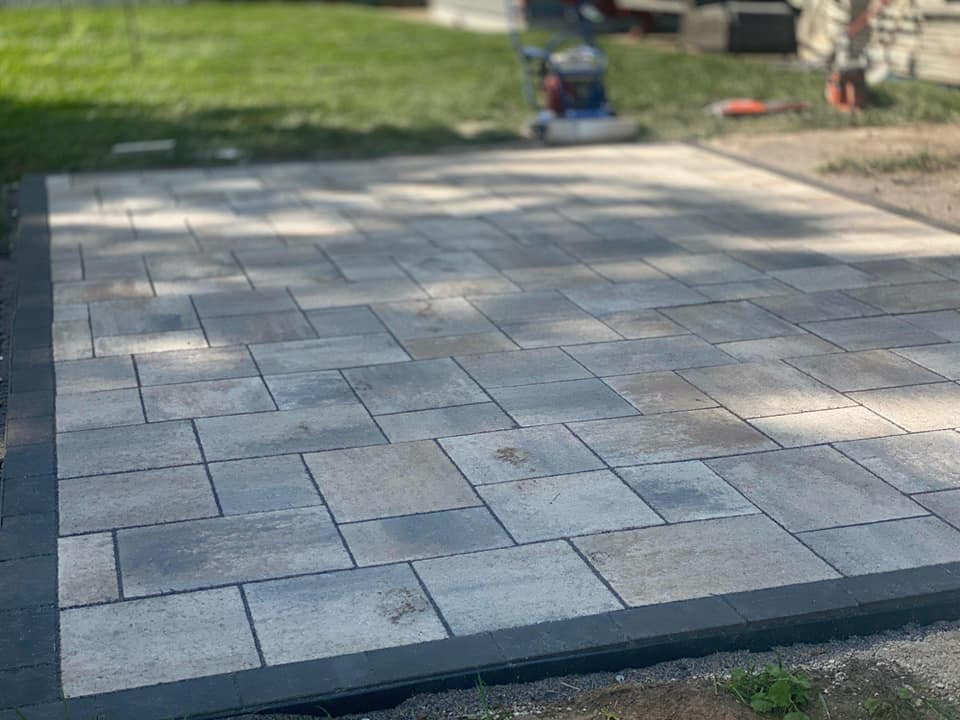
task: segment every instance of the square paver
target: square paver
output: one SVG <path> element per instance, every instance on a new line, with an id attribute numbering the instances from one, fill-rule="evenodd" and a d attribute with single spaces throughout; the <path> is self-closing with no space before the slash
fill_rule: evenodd
<path id="1" fill-rule="evenodd" d="M 859 392 L 850 395 L 853 399 L 910 432 L 960 427 L 960 385 L 953 383 L 938 383 L 933 384 Z"/>
<path id="2" fill-rule="evenodd" d="M 232 347 L 152 353 L 136 356 L 136 364 L 141 384 L 147 386 L 248 377 L 255 377 L 258 373 L 248 350 L 242 347 Z"/>
<path id="3" fill-rule="evenodd" d="M 377 423 L 390 441 L 395 443 L 508 429 L 515 427 L 515 423 L 494 403 L 475 404 L 378 416 Z"/>
<path id="4" fill-rule="evenodd" d="M 663 520 L 618 478 L 608 470 L 598 471 L 478 486 L 478 492 L 516 540 L 523 543 L 636 527 L 662 524 Z"/>
<path id="5" fill-rule="evenodd" d="M 268 391 L 260 378 L 243 378 L 148 387 L 141 389 L 148 420 L 152 422 L 177 419 L 268 411 L 276 409 Z"/>
<path id="6" fill-rule="evenodd" d="M 56 422 L 58 432 L 138 424 L 145 422 L 139 394 L 136 389 L 107 390 L 75 394 L 59 394 L 56 400 Z"/>
<path id="7" fill-rule="evenodd" d="M 851 400 L 782 362 L 748 363 L 731 366 L 686 370 L 680 371 L 680 375 L 721 404 L 742 417 L 755 417 L 843 407 L 854 404 Z"/>
<path id="8" fill-rule="evenodd" d="M 82 533 L 115 528 L 213 516 L 218 514 L 217 505 L 204 469 L 199 465 L 66 480 L 59 485 L 60 534 Z"/>
<path id="9" fill-rule="evenodd" d="M 337 371 L 318 371 L 314 372 L 267 376 L 264 379 L 277 406 L 282 410 L 289 410 L 307 408 L 319 408 L 337 405 L 346 405 L 359 403 L 351 387 Z"/>
<path id="10" fill-rule="evenodd" d="M 371 413 L 376 414 L 401 412 L 488 401 L 488 397 L 478 385 L 450 358 L 400 363 L 347 370 L 344 374 Z"/>
<path id="11" fill-rule="evenodd" d="M 221 417 L 202 418 L 196 421 L 197 431 L 208 461 L 236 459 L 380 444 L 385 440 L 370 416 L 360 405 L 356 404 Z"/>
<path id="12" fill-rule="evenodd" d="M 403 339 L 491 332 L 497 328 L 463 298 L 450 298 L 447 299 L 416 301 L 375 306 L 374 310 L 382 321 L 398 339 Z"/>
<path id="13" fill-rule="evenodd" d="M 842 443 L 837 445 L 838 449 L 903 492 L 912 493 L 960 487 L 960 434 L 952 430 L 944 430 Z"/>
<path id="14" fill-rule="evenodd" d="M 918 364 L 946 378 L 954 380 L 960 379 L 960 343 L 952 343 L 948 344 L 925 346 L 913 348 L 903 348 L 896 350 L 897 354 L 901 355 Z M 941 379 L 934 375 L 932 379 Z"/>
<path id="15" fill-rule="evenodd" d="M 577 554 L 563 541 L 543 543 L 416 562 L 414 567 L 456 636 L 599 613 L 621 609 L 621 605 Z"/>
<path id="16" fill-rule="evenodd" d="M 859 350 L 898 347 L 938 343 L 944 341 L 938 335 L 891 316 L 849 319 L 804 323 L 803 327 L 831 342 L 847 350 Z"/>
<path id="17" fill-rule="evenodd" d="M 58 595 L 60 607 L 65 607 L 113 601 L 119 598 L 118 578 L 116 569 L 113 538 L 111 533 L 106 532 L 60 538 L 58 542 Z"/>
<path id="18" fill-rule="evenodd" d="M 350 566 L 351 562 L 325 507 L 303 508 L 205 519 L 123 530 L 118 533 L 119 562 L 125 596 L 131 597 L 336 569 Z"/>
<path id="19" fill-rule="evenodd" d="M 57 393 L 61 394 L 86 392 L 137 387 L 137 380 L 131 357 L 106 357 L 57 363 L 55 368 Z"/>
<path id="20" fill-rule="evenodd" d="M 200 325 L 190 299 L 186 297 L 166 297 L 112 301 L 90 304 L 90 323 L 95 337 L 166 332 L 195 329 Z"/>
<path id="21" fill-rule="evenodd" d="M 619 532 L 580 538 L 574 543 L 629 606 L 640 606 L 719 594 L 752 590 L 834 578 L 839 576 L 830 567 L 767 517 L 760 515 L 748 515 Z M 767 562 L 770 557 L 777 557 L 777 563 Z"/>
<path id="22" fill-rule="evenodd" d="M 67 610 L 60 615 L 61 672 L 65 697 L 75 697 L 259 667 L 260 662 L 239 589 L 231 587 L 199 592 Z"/>
<path id="23" fill-rule="evenodd" d="M 300 456 L 296 454 L 255 459 L 210 463 L 209 470 L 223 514 L 230 515 L 320 505 L 324 503 L 312 481 Z"/>
<path id="24" fill-rule="evenodd" d="M 754 299 L 754 304 L 766 309 L 790 322 L 810 322 L 861 317 L 881 314 L 880 310 L 857 300 L 842 292 L 833 291 L 816 293 L 796 293 L 789 295 L 773 296 Z"/>
<path id="25" fill-rule="evenodd" d="M 921 517 L 873 524 L 823 530 L 802 535 L 802 541 L 846 575 L 862 575 L 960 561 L 960 531 L 933 517 Z"/>
<path id="26" fill-rule="evenodd" d="M 360 652 L 445 638 L 447 633 L 409 566 L 394 566 L 367 568 L 245 585 L 245 591 L 256 632 L 267 663 L 271 665 Z M 323 622 L 322 618 L 337 618 L 337 622 Z"/>
<path id="27" fill-rule="evenodd" d="M 567 352 L 594 374 L 601 376 L 617 375 L 729 364 L 736 360 L 701 339 L 690 335 L 623 341 L 568 347 Z"/>
<path id="28" fill-rule="evenodd" d="M 610 377 L 603 381 L 645 415 L 684 410 L 700 409 L 716 406 L 715 402 L 676 374 L 671 372 L 647 373 Z"/>
<path id="29" fill-rule="evenodd" d="M 760 508 L 790 531 L 798 532 L 848 524 L 873 522 L 923 514 L 923 509 L 896 490 L 830 447 L 815 447 L 783 450 L 748 456 L 711 460 L 707 464 Z M 802 486 L 805 490 L 800 494 L 791 490 Z"/>
<path id="30" fill-rule="evenodd" d="M 682 522 L 757 513 L 758 509 L 701 461 L 688 461 L 621 468 L 617 472 L 648 504 L 668 522 Z"/>
<path id="31" fill-rule="evenodd" d="M 904 358 L 898 354 L 885 350 L 842 353 L 791 359 L 790 364 L 839 391 L 844 392 L 910 385 L 941 381 L 943 378 Z"/>
<path id="32" fill-rule="evenodd" d="M 375 314 L 367 307 L 348 307 L 325 310 L 308 311 L 307 317 L 319 338 L 378 333 L 384 333 L 386 329 Z"/>
<path id="33" fill-rule="evenodd" d="M 565 353 L 557 348 L 547 348 L 521 351 L 468 356 L 457 359 L 464 369 L 481 385 L 487 388 L 512 386 L 589 378 L 591 374 L 582 366 Z"/>
<path id="34" fill-rule="evenodd" d="M 490 392 L 496 402 L 522 426 L 539 425 L 572 421 L 628 416 L 638 414 L 636 409 L 598 379 L 586 379 L 494 389 Z"/>
<path id="35" fill-rule="evenodd" d="M 58 434 L 57 441 L 58 475 L 62 478 L 146 469 L 199 462 L 202 458 L 190 422 L 176 421 L 172 422 L 87 430 Z"/>
<path id="36" fill-rule="evenodd" d="M 313 338 L 317 336 L 304 314 L 297 311 L 282 312 L 239 315 L 203 319 L 202 323 L 211 347 L 250 343 L 262 343 Z"/>
<path id="37" fill-rule="evenodd" d="M 750 423 L 784 447 L 793 447 L 902 434 L 902 429 L 863 407 L 856 406 L 844 408 L 800 413 L 753 419 Z"/>
<path id="38" fill-rule="evenodd" d="M 408 360 L 408 355 L 390 335 L 385 333 L 332 337 L 309 340 L 278 342 L 251 346 L 251 351 L 257 364 L 264 375 L 344 368 L 397 362 Z"/>
<path id="39" fill-rule="evenodd" d="M 474 485 L 600 469 L 604 466 L 591 451 L 586 447 L 568 430 L 561 426 L 547 426 L 486 433 L 444 439 L 439 441 L 448 454 Z"/>
<path id="40" fill-rule="evenodd" d="M 305 455 L 305 461 L 338 522 L 349 522 L 383 517 L 435 511 L 478 505 L 479 500 L 460 472 L 432 440 Z"/>
<path id="41" fill-rule="evenodd" d="M 570 428 L 611 466 L 620 466 L 694 459 L 771 449 L 776 446 L 753 428 L 724 409 L 718 408 L 673 413 L 655 416 L 602 420 L 574 424 Z"/>
<path id="42" fill-rule="evenodd" d="M 714 343 L 798 334 L 804 333 L 801 329 L 748 302 L 739 301 L 700 305 L 692 305 L 676 308 L 667 308 L 661 312 L 709 342 Z"/>
<path id="43" fill-rule="evenodd" d="M 513 543 L 487 508 L 473 507 L 345 524 L 340 525 L 340 530 L 358 564 L 365 565 L 399 562 L 432 557 L 454 555 L 463 553 L 508 546 Z"/>

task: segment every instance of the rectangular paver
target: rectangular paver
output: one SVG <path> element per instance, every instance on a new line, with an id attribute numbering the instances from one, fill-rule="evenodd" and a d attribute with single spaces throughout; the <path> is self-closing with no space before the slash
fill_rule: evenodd
<path id="1" fill-rule="evenodd" d="M 567 352 L 594 374 L 604 376 L 721 365 L 735 363 L 734 359 L 701 339 L 689 335 L 683 336 L 632 340 L 568 347 Z"/>
<path id="2" fill-rule="evenodd" d="M 438 359 L 391 364 L 346 370 L 344 374 L 368 409 L 374 414 L 402 412 L 489 401 L 489 397 L 452 359 Z"/>
<path id="3" fill-rule="evenodd" d="M 161 467 L 199 462 L 201 457 L 194 432 L 189 422 L 183 421 L 77 431 L 59 434 L 57 440 L 58 476 L 63 478 Z"/>
<path id="4" fill-rule="evenodd" d="M 108 390 L 74 394 L 61 394 L 56 397 L 56 417 L 57 431 L 62 432 L 107 427 L 139 424 L 145 422 L 140 396 L 137 389 L 129 389 Z"/>
<path id="5" fill-rule="evenodd" d="M 143 388 L 142 393 L 148 421 L 153 422 L 167 420 L 271 411 L 275 406 L 261 378 L 251 377 L 158 386 Z"/>
<path id="6" fill-rule="evenodd" d="M 910 385 L 940 381 L 944 378 L 927 370 L 915 363 L 900 357 L 901 353 L 895 353 L 885 350 L 871 350 L 791 359 L 790 364 L 837 390 L 844 392 Z"/>
<path id="7" fill-rule="evenodd" d="M 352 367 L 405 361 L 409 357 L 390 335 L 383 333 L 322 338 L 313 340 L 290 341 L 250 346 L 251 351 L 261 371 L 266 375 Z"/>
<path id="8" fill-rule="evenodd" d="M 208 469 L 224 514 L 231 515 L 318 505 L 323 502 L 299 455 L 282 455 L 273 457 L 211 463 Z"/>
<path id="9" fill-rule="evenodd" d="M 936 383 L 932 384 L 851 393 L 851 397 L 880 415 L 911 432 L 960 427 L 960 385 L 953 383 Z"/>
<path id="10" fill-rule="evenodd" d="M 902 434 L 902 429 L 863 407 L 855 406 L 851 407 L 757 418 L 750 423 L 784 447 L 793 447 Z"/>
<path id="11" fill-rule="evenodd" d="M 522 426 L 537 425 L 626 416 L 638 414 L 636 409 L 598 379 L 585 379 L 494 389 L 490 392 L 495 401 Z"/>
<path id="12" fill-rule="evenodd" d="M 588 378 L 592 375 L 583 367 L 558 348 L 549 348 L 510 352 L 476 355 L 458 358 L 459 364 L 481 385 L 486 388 L 503 387 Z"/>
<path id="13" fill-rule="evenodd" d="M 716 406 L 715 402 L 676 374 L 671 372 L 659 372 L 617 376 L 605 378 L 604 382 L 638 409 L 645 415 L 684 410 L 692 410 Z"/>
<path id="14" fill-rule="evenodd" d="M 165 352 L 144 354 L 136 357 L 137 369 L 141 385 L 147 386 L 257 376 L 257 370 L 248 350 L 242 347 L 231 347 Z"/>
<path id="15" fill-rule="evenodd" d="M 113 538 L 111 533 L 105 532 L 61 538 L 58 542 L 58 595 L 60 607 L 66 607 L 118 600 L 119 592 Z"/>
<path id="16" fill-rule="evenodd" d="M 960 487 L 960 434 L 952 430 L 945 430 L 841 443 L 835 447 L 904 493 L 911 493 Z"/>
<path id="17" fill-rule="evenodd" d="M 515 422 L 494 403 L 474 404 L 377 416 L 377 423 L 390 441 L 395 443 L 508 429 L 515 427 Z"/>
<path id="18" fill-rule="evenodd" d="M 873 317 L 804 323 L 803 327 L 831 342 L 847 350 L 860 350 L 880 348 L 889 348 L 942 342 L 943 338 L 929 331 L 891 316 Z"/>
<path id="19" fill-rule="evenodd" d="M 805 331 L 748 302 L 740 301 L 699 305 L 693 305 L 677 308 L 668 308 L 662 311 L 665 315 L 711 343 L 716 343 L 800 334 Z"/>

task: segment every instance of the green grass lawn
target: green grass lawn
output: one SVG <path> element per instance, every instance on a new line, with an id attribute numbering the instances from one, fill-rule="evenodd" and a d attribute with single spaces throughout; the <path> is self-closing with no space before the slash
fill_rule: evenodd
<path id="1" fill-rule="evenodd" d="M 251 3 L 140 7 L 137 12 L 140 63 L 134 64 L 122 9 L 0 10 L 0 180 L 29 172 L 208 162 L 217 148 L 237 147 L 248 160 L 325 158 L 416 151 L 514 138 L 528 113 L 520 96 L 517 64 L 504 36 L 473 34 L 416 23 L 383 11 L 356 6 Z M 735 57 L 685 55 L 638 44 L 609 42 L 611 94 L 624 113 L 637 117 L 649 139 L 705 136 L 731 128 L 775 129 L 960 119 L 960 91 L 911 82 L 891 82 L 880 88 L 875 108 L 854 119 L 833 112 L 822 103 L 822 75 Z M 703 106 L 721 97 L 746 96 L 807 99 L 816 105 L 808 115 L 722 123 L 703 114 Z M 110 158 L 110 147 L 119 141 L 176 138 L 177 152 L 161 158 Z"/>

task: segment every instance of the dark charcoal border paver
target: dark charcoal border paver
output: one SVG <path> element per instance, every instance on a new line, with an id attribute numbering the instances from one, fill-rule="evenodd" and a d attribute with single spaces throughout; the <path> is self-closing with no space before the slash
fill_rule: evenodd
<path id="1" fill-rule="evenodd" d="M 393 706 L 415 693 L 473 686 L 479 674 L 489 684 L 532 680 L 558 674 L 612 670 L 733 649 L 762 650 L 777 644 L 820 641 L 901 626 L 960 617 L 960 563 L 956 563 L 674 602 L 412 645 L 257 669 L 73 699 L 61 700 L 57 650 L 56 555 L 56 464 L 54 443 L 47 440 L 9 448 L 2 479 L 2 522 L 0 526 L 0 660 L 0 703 L 18 706 L 26 720 L 62 720 L 63 716 L 156 720 L 189 717 L 199 720 L 270 708 L 336 714 Z M 32 407 L 31 416 L 53 420 L 53 373 L 49 317 L 52 306 L 46 197 L 43 177 L 30 176 L 21 183 L 22 216 L 15 256 L 19 278 L 11 341 L 11 407 Z M 23 720 L 13 709 L 1 709 L 0 720 Z"/>

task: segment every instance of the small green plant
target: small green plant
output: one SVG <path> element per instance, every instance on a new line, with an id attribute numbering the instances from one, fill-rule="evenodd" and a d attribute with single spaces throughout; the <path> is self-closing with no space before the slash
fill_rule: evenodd
<path id="1" fill-rule="evenodd" d="M 735 697 L 739 702 L 750 707 L 757 713 L 782 715 L 785 720 L 809 720 L 809 716 L 802 710 L 809 704 L 811 685 L 809 678 L 784 668 L 782 663 L 778 660 L 777 664 L 771 664 L 760 670 L 734 669 L 728 679 L 719 683 L 721 687 Z"/>
<path id="2" fill-rule="evenodd" d="M 482 716 L 483 720 L 493 720 L 496 716 L 491 706 L 486 686 L 481 677 L 478 673 L 476 680 L 476 687 L 479 701 L 482 711 Z"/>
<path id="3" fill-rule="evenodd" d="M 956 714 L 951 710 L 937 701 L 923 696 L 908 687 L 900 687 L 894 695 L 887 697 L 877 696 L 869 698 L 863 702 L 863 706 L 870 718 L 878 720 L 916 720 L 929 718 L 933 720 L 957 720 Z"/>

